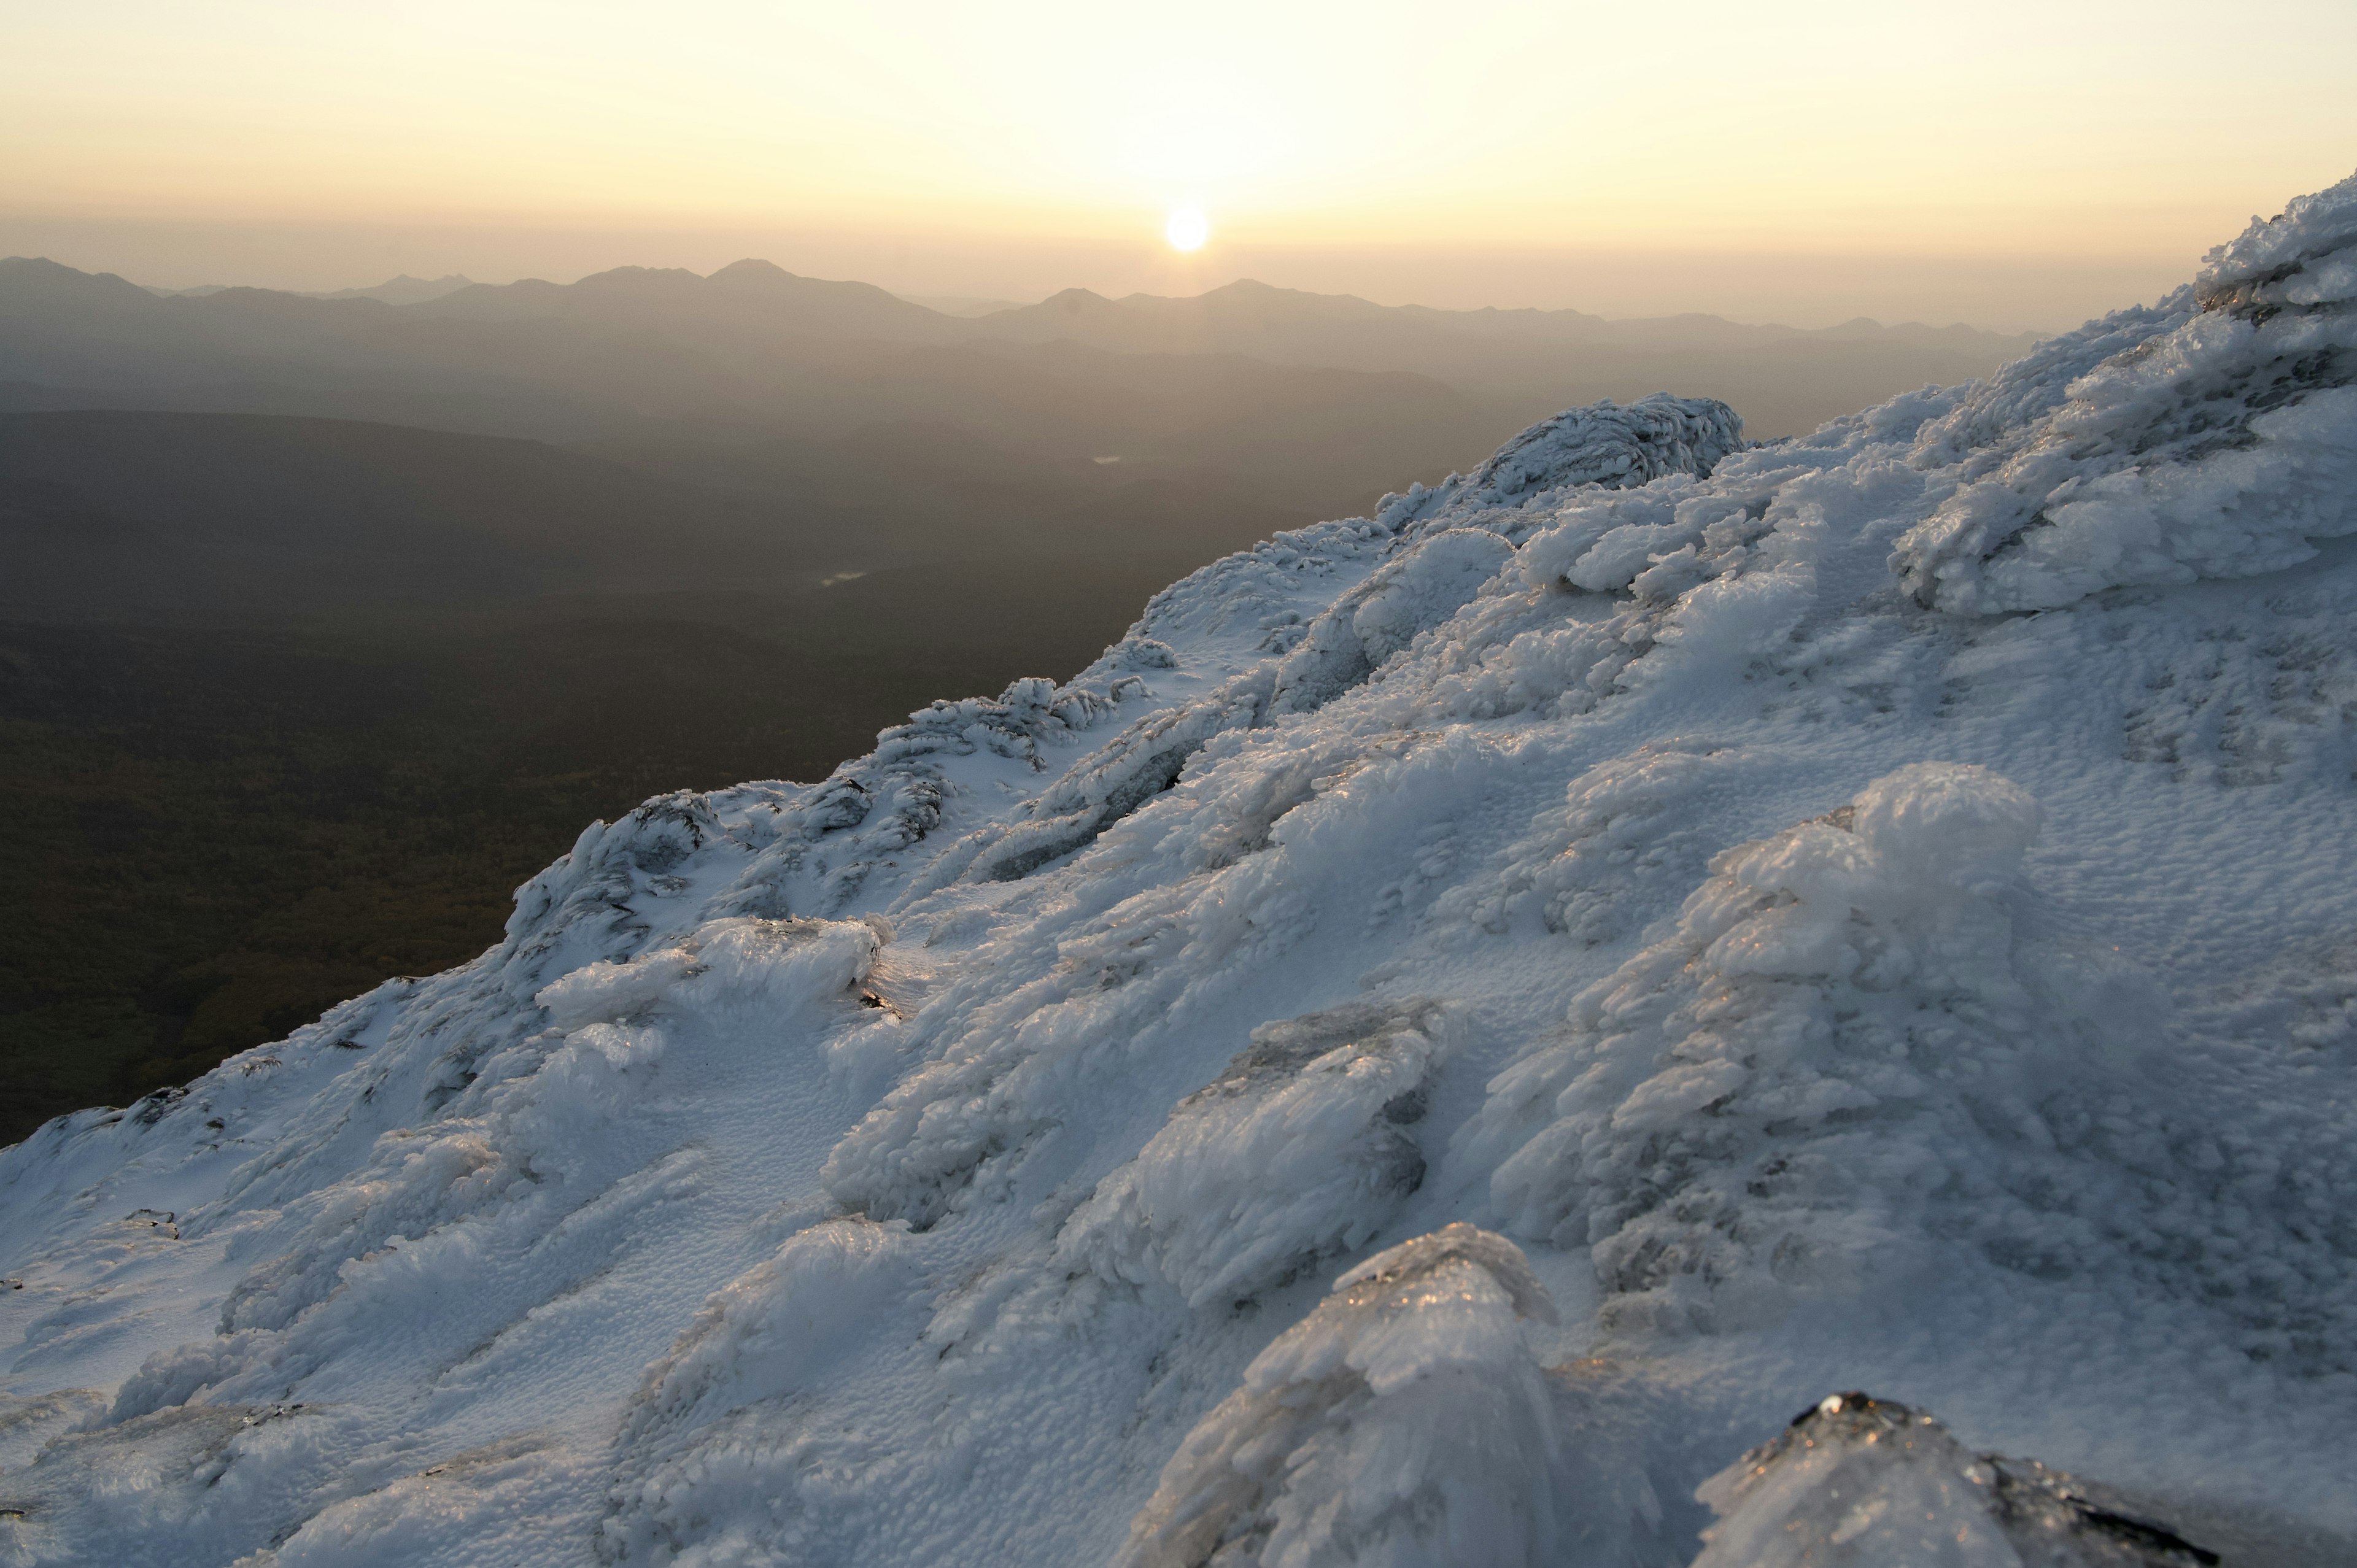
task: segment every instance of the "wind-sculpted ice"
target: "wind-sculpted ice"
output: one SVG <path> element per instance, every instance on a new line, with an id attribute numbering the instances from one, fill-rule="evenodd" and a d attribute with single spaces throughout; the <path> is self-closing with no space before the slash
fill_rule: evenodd
<path id="1" fill-rule="evenodd" d="M 2357 1315 L 2323 1303 L 2292 1313 L 2249 1266 L 2262 1253 L 2333 1292 L 2357 1283 L 2350 1251 L 2316 1231 L 2300 1187 L 2340 1180 L 2316 1166 L 2280 1183 L 2282 1153 L 2261 1155 L 2271 1179 L 2183 1167 L 2170 1173 L 2167 1215 L 2145 1211 L 2136 1192 L 2170 1163 L 2161 1144 L 2128 1156 L 2124 1125 L 2097 1130 L 2102 1112 L 2162 1054 L 2167 1008 L 2153 983 L 2109 957 L 2069 952 L 2016 875 L 2040 823 L 2038 804 L 2011 782 L 1977 767 L 1920 763 L 1880 779 L 1832 815 L 1724 852 L 1670 932 L 1577 997 L 1564 1035 L 1538 1044 L 1493 1079 L 1488 1102 L 1459 1136 L 1466 1163 L 1491 1169 L 1491 1200 L 1512 1231 L 1590 1251 L 1609 1325 L 1721 1329 L 1777 1317 L 1802 1300 L 1918 1286 L 1957 1245 L 1977 1246 L 2000 1266 L 2056 1279 L 2113 1272 L 2148 1274 L 2154 1292 L 2221 1316 L 2207 1332 L 2280 1337 L 2281 1353 L 2335 1374 L 2357 1370 Z"/>
<path id="2" fill-rule="evenodd" d="M 2212 253 L 2193 285 L 2124 325 L 2126 333 L 2093 335 L 2075 355 L 2039 356 L 2009 369 L 1921 436 L 1915 462 L 1953 466 L 1938 510 L 1899 542 L 1891 564 L 1919 600 L 1971 614 L 2051 607 L 2110 587 L 2263 575 L 2313 558 L 2316 541 L 2357 532 L 2357 177 L 2293 205 Z M 2004 403 L 2012 413 L 2030 388 L 2061 392 L 2028 423 L 1984 421 L 1981 404 Z"/>
<path id="3" fill-rule="evenodd" d="M 1562 807 L 1536 814 L 1527 834 L 1496 855 L 1496 876 L 1462 880 L 1436 903 L 1435 920 L 1465 922 L 1495 938 L 1534 922 L 1545 931 L 1571 936 L 1587 949 L 1631 934 L 1629 908 L 1651 908 L 1670 886 L 1690 884 L 1710 857 L 1702 834 L 1679 814 L 1698 794 L 1738 789 L 1746 769 L 1743 757 L 1654 745 L 1598 765 L 1572 782 Z"/>
<path id="4" fill-rule="evenodd" d="M 878 736 L 876 751 L 842 768 L 801 802 L 774 811 L 766 849 L 746 865 L 717 907 L 733 912 L 780 914 L 789 909 L 837 914 L 856 899 L 871 874 L 898 871 L 941 822 L 946 759 L 984 752 L 1043 769 L 1040 746 L 1098 727 L 1146 691 L 1142 675 L 1114 671 L 1167 667 L 1168 648 L 1151 639 L 1132 638 L 1099 662 L 1109 678 L 1102 684 L 1077 681 L 1061 687 L 1039 677 L 1017 680 L 995 701 L 939 702 Z"/>
<path id="5" fill-rule="evenodd" d="M 1514 436 L 1469 477 L 1453 477 L 1437 487 L 1415 486 L 1404 495 L 1386 498 L 1376 520 L 1388 527 L 1526 505 L 1544 496 L 1581 486 L 1639 487 L 1673 474 L 1707 475 L 1719 460 L 1742 447 L 1741 420 L 1730 407 L 1715 400 L 1679 398 L 1660 392 L 1623 407 L 1609 400 L 1554 415 Z"/>
<path id="6" fill-rule="evenodd" d="M 318 1346 L 359 1330 L 352 1319 L 409 1294 L 424 1305 L 439 1293 L 441 1278 L 479 1273 L 484 1261 L 537 1245 L 552 1274 L 566 1267 L 553 1235 L 594 1203 L 643 1208 L 693 1194 L 697 1156 L 684 1150 L 633 1170 L 630 1144 L 610 1132 L 647 1095 L 667 1051 L 664 1013 L 694 1008 L 752 1016 L 842 993 L 869 969 L 877 944 L 872 929 L 857 923 L 771 922 L 736 918 L 707 925 L 683 944 L 576 969 L 539 993 L 552 1027 L 484 1059 L 473 1079 L 428 1127 L 383 1134 L 359 1176 L 282 1210 L 290 1245 L 235 1284 L 221 1308 L 220 1337 L 152 1358 L 123 1386 L 111 1416 L 115 1422 L 187 1402 L 200 1390 L 211 1400 L 277 1400 L 327 1352 Z"/>
<path id="7" fill-rule="evenodd" d="M 623 1413 L 610 1510 L 597 1530 L 598 1556 L 608 1562 L 824 1560 L 823 1549 L 813 1552 L 808 1514 L 823 1509 L 826 1483 L 809 1486 L 811 1470 L 836 1464 L 861 1446 L 806 1423 L 779 1419 L 812 1401 L 831 1382 L 840 1389 L 858 1348 L 879 1322 L 911 1318 L 921 1278 L 904 1228 L 836 1219 L 804 1230 L 710 1299 L 667 1353 L 652 1363 Z"/>
<path id="8" fill-rule="evenodd" d="M 2132 1563 L 2049 1473 L 1974 1455 L 2029 1451 L 2134 1489 L 2234 1562 L 2357 1562 L 2346 1459 L 2357 1430 L 2357 542 L 2350 542 L 2353 185 L 2258 223 L 2180 294 L 2054 338 L 1986 384 L 1914 392 L 1796 439 L 1746 446 L 1723 404 L 1667 397 L 1567 411 L 1471 474 L 1263 542 L 1175 584 L 1087 671 L 926 707 L 823 781 L 667 794 L 582 837 L 522 890 L 503 941 L 447 974 L 395 980 L 182 1089 L 52 1122 L 0 1163 L 0 1563 L 908 1565 L 1550 1562 L 1574 1568 L 1899 1560 L 1922 1511 L 1956 1563 Z M 1819 1418 L 1709 1495 L 1726 1513 L 1707 1545 L 1693 1488 L 1826 1388 L 1867 1384 L 1925 1402 L 1959 1434 Z"/>
<path id="9" fill-rule="evenodd" d="M 1513 551 L 1501 537 L 1484 529 L 1452 529 L 1427 535 L 1338 599 L 1333 607 L 1317 618 L 1278 666 L 1270 707 L 1273 713 L 1310 713 L 1367 680 L 1376 669 L 1410 646 L 1415 638 L 1451 618 L 1501 572 Z"/>
<path id="10" fill-rule="evenodd" d="M 1442 1055 L 1440 1008 L 1430 1001 L 1414 1000 L 1386 1007 L 1357 1004 L 1262 1027 L 1221 1076 L 1178 1104 L 1168 1122 L 1130 1163 L 1108 1176 L 1063 1229 L 1059 1251 L 1111 1277 L 1140 1283 L 1165 1280 L 1196 1307 L 1254 1294 L 1323 1255 L 1354 1249 L 1380 1232 L 1425 1178 L 1426 1161 L 1411 1131 L 1426 1114 L 1426 1085 Z"/>
<path id="11" fill-rule="evenodd" d="M 1970 1453 L 1927 1414 L 1852 1392 L 1834 1395 L 1807 1410 L 1779 1437 L 1705 1484 L 1702 1497 L 1722 1516 L 1692 1568 L 1825 1568 L 1906 1563 L 1909 1568 L 2215 1568 L 2221 1558 L 2158 1523 L 2100 1505 L 2076 1482 L 2037 1463 Z"/>
<path id="12" fill-rule="evenodd" d="M 1121 1568 L 1314 1568 L 1348 1563 L 1392 1568 L 1446 1563 L 1469 1568 L 1534 1568 L 1551 1560 L 1560 1534 L 1555 1471 L 1561 1458 L 1553 1391 L 1524 1336 L 1525 1319 L 1554 1320 L 1554 1308 L 1519 1251 L 1502 1239 L 1461 1222 L 1389 1250 L 1341 1276 L 1324 1303 L 1254 1359 L 1240 1388 L 1190 1432 L 1133 1524 Z"/>
<path id="13" fill-rule="evenodd" d="M 1464 1142 L 1472 1162 L 1496 1165 L 1491 1198 L 1515 1231 L 1592 1248 L 1620 1318 L 1639 1309 L 1714 1324 L 1790 1290 L 1852 1288 L 1921 1231 L 1905 1210 L 1945 1181 L 1956 1160 L 1925 1145 L 1928 1127 L 1946 1121 L 1960 1139 L 1976 1123 L 1953 1085 L 1993 1101 L 2027 1101 L 2036 1079 L 2040 1001 L 2017 971 L 2008 880 L 2038 830 L 2039 808 L 2021 789 L 1984 769 L 1926 763 L 1883 779 L 1834 816 L 1724 853 L 1681 912 L 1676 930 L 1579 995 L 1566 1037 L 1544 1044 L 1500 1076 Z M 2000 1117 L 2035 1114 L 2026 1103 L 2004 1103 Z"/>

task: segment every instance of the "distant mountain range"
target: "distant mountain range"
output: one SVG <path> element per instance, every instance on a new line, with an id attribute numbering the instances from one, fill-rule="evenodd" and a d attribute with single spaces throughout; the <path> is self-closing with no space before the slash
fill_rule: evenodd
<path id="1" fill-rule="evenodd" d="M 1822 330 L 1740 324 L 1706 314 L 1617 321 L 1572 310 L 1450 310 L 1376 305 L 1355 296 L 1317 295 L 1243 280 L 1193 297 L 1134 295 L 1117 300 L 1073 288 L 1030 306 L 984 310 L 985 301 L 947 301 L 937 310 L 864 285 L 802 278 L 765 262 L 742 260 L 703 278 L 683 270 L 620 268 L 562 286 L 534 280 L 453 290 L 425 305 L 420 314 L 488 320 L 632 321 L 655 328 L 726 322 L 751 331 L 899 342 L 1072 343 L 1124 354 L 1235 354 L 1282 365 L 1427 374 L 1467 394 L 1555 407 L 1591 393 L 1629 399 L 1663 389 L 1719 396 L 1745 411 L 1760 435 L 1794 433 L 1859 404 L 1858 388 L 1872 383 L 1887 392 L 1981 376 L 2029 350 L 2038 334 L 2001 335 L 1964 326 L 1885 325 L 1862 317 Z"/>
<path id="2" fill-rule="evenodd" d="M 1566 406 L 1670 388 L 1723 397 L 1769 435 L 1916 386 L 1984 374 L 2029 342 L 1972 330 L 1857 322 L 1812 333 L 1696 316 L 1616 322 L 1574 311 L 1440 311 L 1236 283 L 1189 299 L 1067 291 L 1036 305 L 953 316 L 862 283 L 809 279 L 752 259 L 711 273 L 624 267 L 565 284 L 404 278 L 329 296 L 234 286 L 167 295 L 35 258 L 0 260 L 0 522 L 16 567 L 0 596 L 5 614 L 264 614 L 272 604 L 439 603 L 434 561 L 471 563 L 453 577 L 474 597 L 759 587 L 798 592 L 826 576 L 961 562 L 1128 557 L 1133 567 L 1090 569 L 1109 592 L 1139 592 L 1273 530 L 1367 509 L 1385 491 L 1465 467 L 1514 430 Z"/>
<path id="3" fill-rule="evenodd" d="M 1749 348 L 1800 341 L 1904 344 L 1973 359 L 2018 357 L 2040 334 L 2002 335 L 1964 326 L 1885 325 L 1862 317 L 1822 329 L 1742 324 L 1707 314 L 1616 320 L 1567 309 L 1444 310 L 1416 306 L 1383 306 L 1352 295 L 1321 295 L 1243 279 L 1192 297 L 1134 294 L 1115 300 L 1076 287 L 1028 306 L 960 297 L 912 301 L 867 285 L 803 278 L 763 261 L 747 259 L 704 276 L 682 269 L 618 268 L 565 285 L 530 279 L 503 286 L 399 278 L 372 289 L 307 297 L 372 297 L 393 304 L 434 304 L 428 314 L 508 320 L 551 317 L 729 319 L 823 336 L 848 335 L 899 341 L 1072 341 L 1124 353 L 1241 353 L 1277 362 L 1351 369 L 1436 371 L 1443 363 L 1477 377 L 1487 361 L 1558 360 L 1563 352 L 1609 345 L 1656 349 Z"/>
<path id="4" fill-rule="evenodd" d="M 2034 338 L 1860 320 L 1813 332 L 1696 315 L 1619 322 L 1570 310 L 1435 310 L 1236 283 L 1190 299 L 1066 291 L 1035 305 L 965 315 L 988 302 L 953 301 L 954 315 L 857 283 L 803 278 L 762 261 L 742 260 L 705 277 L 682 269 L 619 268 L 563 285 L 533 279 L 504 285 L 409 279 L 325 296 L 228 286 L 160 296 L 115 277 L 19 257 L 0 263 L 0 380 L 28 384 L 0 392 L 0 406 L 57 406 L 56 389 L 116 402 L 126 392 L 178 407 L 323 413 L 489 432 L 574 438 L 608 433 L 640 416 L 718 422 L 831 435 L 953 402 L 957 421 L 1024 445 L 1139 443 L 1138 420 L 1157 437 L 1170 433 L 1164 410 L 1118 411 L 1136 392 L 1106 397 L 1108 382 L 1158 388 L 1201 376 L 1166 365 L 1088 368 L 1081 349 L 1134 358 L 1248 360 L 1220 373 L 1228 388 L 1247 381 L 1300 410 L 1321 399 L 1415 404 L 1414 418 L 1444 439 L 1382 447 L 1406 463 L 1396 481 L 1430 464 L 1472 462 L 1510 426 L 1604 395 L 1626 401 L 1661 389 L 1721 397 L 1742 412 L 1754 436 L 1795 433 L 1900 390 L 1983 376 L 2027 349 Z M 1419 376 L 1439 384 L 1413 390 L 1329 380 L 1318 392 L 1265 368 Z M 1435 402 L 1455 403 L 1462 413 L 1434 423 Z"/>
<path id="5" fill-rule="evenodd" d="M 456 273 L 433 280 L 416 278 L 404 274 L 373 286 L 327 291 L 288 291 L 307 298 L 328 299 L 367 298 L 395 306 L 422 303 L 471 285 L 474 281 Z M 169 289 L 147 285 L 149 292 L 162 297 L 201 297 L 225 291 L 231 285 L 205 285 L 181 289 Z"/>
<path id="6" fill-rule="evenodd" d="M 1414 370 L 1471 380 L 1498 377 L 1508 367 L 1560 366 L 1567 354 L 1589 354 L 1605 348 L 1667 352 L 1740 349 L 1796 343 L 1877 343 L 1944 351 L 1975 362 L 1995 355 L 1999 364 L 2028 350 L 2039 335 L 2003 336 L 1960 325 L 1936 328 L 1912 322 L 1890 328 L 1863 317 L 1822 330 L 1738 324 L 1709 314 L 1615 320 L 1570 310 L 1506 309 L 1444 310 L 1415 306 L 1382 306 L 1354 296 L 1316 295 L 1242 280 L 1197 296 L 1176 298 L 1137 294 L 1114 301 L 1083 289 L 1069 289 L 1036 305 L 982 317 L 977 329 L 1013 340 L 1068 339 L 1128 352 L 1240 352 L 1283 362 L 1363 369 Z"/>
<path id="7" fill-rule="evenodd" d="M 1419 374 L 1279 364 L 1243 355 L 1117 353 L 1071 341 L 1005 341 L 866 285 L 796 278 L 763 263 L 743 263 L 710 277 L 628 269 L 570 285 L 474 285 L 414 306 L 234 288 L 201 296 L 160 298 L 122 279 L 18 258 L 0 263 L 0 413 L 101 409 L 314 415 L 568 443 L 613 442 L 672 472 L 707 459 L 741 477 L 734 449 L 857 440 L 895 450 L 887 475 L 925 467 L 938 441 L 992 448 L 996 466 L 1021 477 L 1114 456 L 1126 483 L 1184 473 L 1183 491 L 1244 489 L 1297 519 L 1361 508 L 1389 489 L 1462 466 L 1531 413 Z M 763 461 L 775 495 L 791 505 L 802 480 Z"/>

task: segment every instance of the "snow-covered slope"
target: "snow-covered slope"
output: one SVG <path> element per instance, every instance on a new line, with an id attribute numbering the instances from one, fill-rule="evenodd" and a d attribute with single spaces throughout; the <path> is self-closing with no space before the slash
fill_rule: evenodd
<path id="1" fill-rule="evenodd" d="M 503 944 L 449 974 L 394 981 L 173 1095 L 59 1121 L 1 1158 L 0 1563 L 1141 1564 L 2140 1563 L 2352 1561 L 2357 1498 L 2357 179 L 2222 247 L 2192 288 L 2051 341 L 1989 382 L 1906 396 L 1797 440 L 1745 447 L 1726 408 L 1665 398 L 1573 411 L 1521 436 L 1478 473 L 1219 562 L 1156 597 L 1129 637 L 1077 678 L 928 708 L 826 781 L 662 798 L 582 839 L 522 891 Z"/>

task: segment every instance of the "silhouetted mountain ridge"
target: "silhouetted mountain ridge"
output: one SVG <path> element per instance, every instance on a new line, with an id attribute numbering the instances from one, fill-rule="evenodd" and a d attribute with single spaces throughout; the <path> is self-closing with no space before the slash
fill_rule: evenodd
<path id="1" fill-rule="evenodd" d="M 489 320 L 555 318 L 677 324 L 721 322 L 767 332 L 925 342 L 950 341 L 961 335 L 953 319 L 864 283 L 800 277 L 765 261 L 748 258 L 703 277 L 684 269 L 628 266 L 594 274 L 567 285 L 531 278 L 506 285 L 475 285 L 405 308 L 423 316 Z"/>
<path id="2" fill-rule="evenodd" d="M 1281 363 L 1418 371 L 1472 393 L 1522 395 L 1600 382 L 1602 394 L 1628 398 L 1653 389 L 1713 392 L 1751 411 L 1771 406 L 1781 377 L 1786 403 L 1843 402 L 1850 378 L 1881 376 L 1894 392 L 1924 381 L 1956 381 L 1983 375 L 2029 349 L 2035 335 L 2007 337 L 1958 325 L 1939 329 L 1910 322 L 1892 328 L 1863 317 L 1824 330 L 1741 324 L 1706 314 L 1614 320 L 1574 310 L 1497 309 L 1450 311 L 1417 306 L 1383 306 L 1352 295 L 1320 295 L 1242 280 L 1190 297 L 1133 295 L 1115 300 L 1081 289 L 1066 290 L 1035 306 L 979 317 L 976 330 L 1012 341 L 1072 340 L 1123 352 L 1238 352 Z M 1815 393 L 1831 363 L 1843 362 L 1842 387 Z M 1800 428 L 1798 410 L 1763 422 L 1780 428 Z"/>

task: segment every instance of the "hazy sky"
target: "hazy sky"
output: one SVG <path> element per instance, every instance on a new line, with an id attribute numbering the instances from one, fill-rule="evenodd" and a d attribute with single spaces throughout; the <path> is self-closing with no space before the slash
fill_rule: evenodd
<path id="1" fill-rule="evenodd" d="M 1690 0 L 1684 4 L 674 4 L 90 0 L 72 5 L 0 0 L 0 245 L 171 285 L 225 280 L 332 287 L 402 272 L 567 277 L 620 263 L 713 266 L 751 252 L 797 271 L 861 276 L 906 291 L 1038 296 L 1062 285 L 1195 289 L 1248 272 L 1275 283 L 1438 304 L 1572 305 L 1615 313 L 1688 307 L 1813 321 L 1862 313 L 2058 326 L 2184 275 L 2205 247 L 2357 165 L 2357 3 L 2336 0 L 1927 5 Z M 1186 205 L 1209 217 L 1211 243 L 1180 258 L 1160 238 L 1169 211 Z"/>

